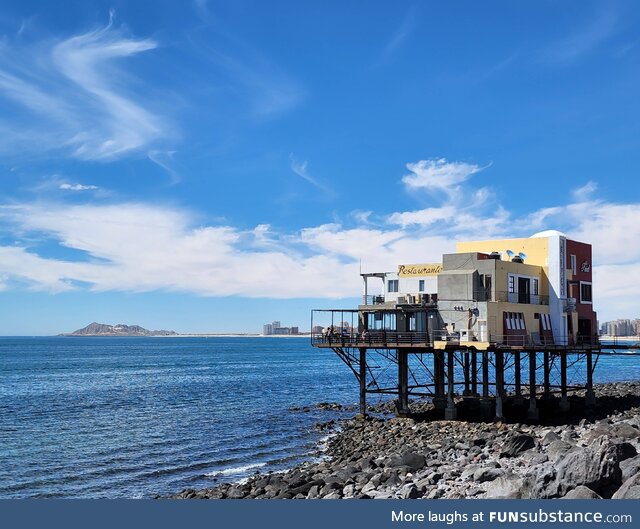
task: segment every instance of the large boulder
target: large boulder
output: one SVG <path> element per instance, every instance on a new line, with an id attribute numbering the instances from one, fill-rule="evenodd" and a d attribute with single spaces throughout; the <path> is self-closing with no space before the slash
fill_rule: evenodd
<path id="1" fill-rule="evenodd" d="M 624 482 L 620 488 L 613 494 L 612 499 L 640 499 L 640 473 L 638 473 L 633 476 Z"/>
<path id="2" fill-rule="evenodd" d="M 523 497 L 524 479 L 514 474 L 507 474 L 509 475 L 501 476 L 490 482 L 485 495 L 486 498 L 499 499 L 518 499 Z"/>
<path id="3" fill-rule="evenodd" d="M 618 447 L 606 436 L 601 436 L 593 441 L 587 448 L 575 448 L 569 451 L 557 465 L 557 492 L 561 497 L 578 486 L 583 485 L 605 497 L 610 497 L 618 488 L 622 481 L 622 475 L 619 464 Z"/>
<path id="4" fill-rule="evenodd" d="M 535 447 L 535 440 L 531 435 L 520 433 L 511 436 L 504 443 L 500 456 L 503 457 L 514 457 L 527 450 Z"/>
<path id="5" fill-rule="evenodd" d="M 587 487 L 580 485 L 566 494 L 562 499 L 602 499 L 602 497 L 592 490 Z"/>
<path id="6" fill-rule="evenodd" d="M 566 453 L 570 451 L 574 446 L 564 441 L 560 440 L 553 441 L 547 446 L 546 451 L 548 457 L 550 461 L 554 462 L 564 457 Z"/>
<path id="7" fill-rule="evenodd" d="M 621 461 L 620 466 L 622 473 L 622 479 L 623 483 L 628 479 L 636 474 L 640 472 L 640 455 L 635 456 L 635 457 Z"/>

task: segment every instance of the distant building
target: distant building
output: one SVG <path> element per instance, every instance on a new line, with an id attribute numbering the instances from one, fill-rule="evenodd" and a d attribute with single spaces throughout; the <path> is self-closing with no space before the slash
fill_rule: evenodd
<path id="1" fill-rule="evenodd" d="M 263 325 L 263 335 L 295 335 L 299 334 L 299 327 L 283 327 L 280 321 L 273 321 L 272 323 L 268 323 Z M 321 327 L 318 332 L 322 331 Z"/>
<path id="2" fill-rule="evenodd" d="M 605 335 L 614 336 L 635 336 L 640 335 L 640 319 L 636 319 L 632 320 L 628 319 L 616 319 L 618 320 L 609 321 L 602 324 L 600 328 L 600 332 Z"/>

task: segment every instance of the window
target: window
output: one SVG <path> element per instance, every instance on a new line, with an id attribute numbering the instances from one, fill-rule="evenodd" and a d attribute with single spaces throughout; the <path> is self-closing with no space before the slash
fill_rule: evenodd
<path id="1" fill-rule="evenodd" d="M 535 296 L 539 295 L 539 280 L 535 278 L 533 279 L 532 280 L 532 294 Z"/>
<path id="2" fill-rule="evenodd" d="M 419 280 L 419 292 L 424 292 L 425 288 L 425 280 Z"/>
<path id="3" fill-rule="evenodd" d="M 576 255 L 571 254 L 570 257 L 571 267 L 572 273 L 574 276 L 577 272 L 577 260 Z"/>
<path id="4" fill-rule="evenodd" d="M 388 291 L 389 293 L 398 292 L 398 280 L 388 280 Z"/>
<path id="5" fill-rule="evenodd" d="M 513 275 L 509 275 L 508 278 L 508 292 L 511 293 L 515 293 L 515 276 Z"/>
<path id="6" fill-rule="evenodd" d="M 592 283 L 582 282 L 580 284 L 580 303 L 592 303 Z"/>

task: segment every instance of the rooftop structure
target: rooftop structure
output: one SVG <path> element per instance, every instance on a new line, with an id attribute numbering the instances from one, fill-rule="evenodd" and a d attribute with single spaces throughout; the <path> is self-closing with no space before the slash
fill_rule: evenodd
<path id="1" fill-rule="evenodd" d="M 361 412 L 366 413 L 366 393 L 398 393 L 398 412 L 409 412 L 409 394 L 431 397 L 437 409 L 444 409 L 446 418 L 456 417 L 456 398 L 475 398 L 498 417 L 502 417 L 505 397 L 524 402 L 524 376 L 528 378 L 528 417 L 534 419 L 538 417 L 537 394 L 539 382 L 544 396 L 560 393 L 560 409 L 569 410 L 567 390 L 583 388 L 588 404 L 593 402 L 593 372 L 600 349 L 592 293 L 592 245 L 569 239 L 558 231 L 547 231 L 525 238 L 459 242 L 456 253 L 443 255 L 440 263 L 400 264 L 395 272 L 363 273 L 363 299 L 358 308 L 312 311 L 312 328 L 322 330 L 311 334 L 313 346 L 333 349 L 352 370 L 361 384 Z M 397 386 L 381 386 L 367 357 L 368 353 L 398 364 Z M 568 383 L 568 369 L 583 371 L 579 385 Z"/>

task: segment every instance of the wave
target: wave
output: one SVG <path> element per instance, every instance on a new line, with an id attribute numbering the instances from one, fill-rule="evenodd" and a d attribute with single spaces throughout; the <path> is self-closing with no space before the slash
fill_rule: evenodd
<path id="1" fill-rule="evenodd" d="M 243 473 L 248 471 L 266 466 L 266 462 L 261 462 L 263 463 L 258 463 L 241 466 L 224 469 L 215 471 L 205 474 L 206 477 L 226 476 L 231 475 Z"/>

